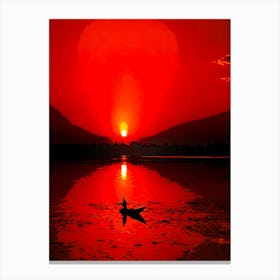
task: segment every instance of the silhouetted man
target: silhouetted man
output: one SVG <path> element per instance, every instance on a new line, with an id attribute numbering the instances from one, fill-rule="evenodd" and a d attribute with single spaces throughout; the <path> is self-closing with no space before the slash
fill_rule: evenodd
<path id="1" fill-rule="evenodd" d="M 124 209 L 126 210 L 127 208 L 127 203 L 124 197 L 123 199 L 123 203 L 122 204 Z"/>

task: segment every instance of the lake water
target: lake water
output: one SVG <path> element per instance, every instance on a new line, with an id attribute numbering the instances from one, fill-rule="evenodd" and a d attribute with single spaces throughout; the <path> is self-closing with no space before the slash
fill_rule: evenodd
<path id="1" fill-rule="evenodd" d="M 122 159 L 103 164 L 93 163 L 71 163 L 55 162 L 51 163 L 50 182 L 50 260 L 204 260 L 229 260 L 230 233 L 229 208 L 229 159 L 186 159 L 178 161 L 178 159 L 149 159 L 133 162 L 128 161 L 124 156 Z M 125 223 L 120 211 L 123 198 L 128 202 L 127 207 L 135 209 L 142 207 L 146 207 L 141 214 L 141 220 L 127 216 Z"/>

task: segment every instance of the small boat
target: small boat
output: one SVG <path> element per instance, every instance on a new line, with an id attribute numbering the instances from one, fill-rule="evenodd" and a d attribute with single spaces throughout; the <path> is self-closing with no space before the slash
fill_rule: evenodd
<path id="1" fill-rule="evenodd" d="M 120 213 L 122 214 L 123 218 L 123 225 L 125 225 L 126 221 L 126 217 L 128 216 L 139 221 L 143 223 L 146 223 L 144 219 L 143 218 L 140 213 L 147 207 L 143 207 L 135 209 L 131 208 L 127 208 L 127 203 L 125 199 L 123 199 L 123 203 L 122 204 L 123 208 L 120 209 Z"/>

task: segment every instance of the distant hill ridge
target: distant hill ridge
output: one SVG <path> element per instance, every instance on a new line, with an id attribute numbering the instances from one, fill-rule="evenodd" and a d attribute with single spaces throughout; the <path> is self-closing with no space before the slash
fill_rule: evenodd
<path id="1" fill-rule="evenodd" d="M 152 136 L 140 139 L 140 142 L 144 144 L 156 144 L 161 145 L 167 143 L 170 145 L 183 145 L 205 143 L 218 143 L 229 144 L 230 140 L 230 110 L 213 116 L 197 120 L 192 121 L 172 127 Z"/>
<path id="2" fill-rule="evenodd" d="M 87 143 L 111 143 L 110 139 L 106 137 L 97 135 L 92 133 L 73 124 L 57 110 L 54 107 L 50 106 L 50 110 L 49 114 L 50 120 L 50 144 L 63 144 L 70 143 L 74 144 Z"/>

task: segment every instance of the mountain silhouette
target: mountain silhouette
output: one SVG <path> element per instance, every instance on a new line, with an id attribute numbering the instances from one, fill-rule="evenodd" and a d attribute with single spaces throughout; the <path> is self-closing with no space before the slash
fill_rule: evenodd
<path id="1" fill-rule="evenodd" d="M 229 144 L 230 140 L 230 111 L 222 113 L 209 117 L 198 120 L 191 121 L 183 124 L 177 125 L 152 136 L 140 139 L 140 142 L 144 144 L 155 144 L 162 145 L 167 143 L 170 145 L 187 145 L 191 144 L 212 143 L 218 143 Z"/>
<path id="2" fill-rule="evenodd" d="M 88 143 L 110 143 L 109 138 L 93 134 L 92 133 L 73 124 L 57 110 L 54 107 L 50 106 L 50 110 L 49 114 L 50 120 L 50 144 L 64 144 L 69 143 L 73 144 Z"/>

